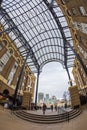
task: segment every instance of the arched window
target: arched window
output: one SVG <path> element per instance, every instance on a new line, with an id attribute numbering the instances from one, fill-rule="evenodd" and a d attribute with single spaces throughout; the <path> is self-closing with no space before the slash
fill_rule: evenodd
<path id="1" fill-rule="evenodd" d="M 8 50 L 10 54 L 13 54 L 14 52 L 15 51 L 11 48 L 8 49 L 10 50 Z"/>
<path id="2" fill-rule="evenodd" d="M 17 63 L 20 64 L 21 62 L 19 58 L 17 58 Z"/>
<path id="3" fill-rule="evenodd" d="M 7 41 L 6 40 L 2 40 L 1 42 L 0 40 L 0 50 L 7 45 Z"/>

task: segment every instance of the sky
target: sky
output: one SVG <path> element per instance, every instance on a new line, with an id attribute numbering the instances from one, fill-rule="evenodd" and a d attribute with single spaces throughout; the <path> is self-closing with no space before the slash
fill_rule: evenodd
<path id="1" fill-rule="evenodd" d="M 69 82 L 68 76 L 66 71 L 63 67 L 62 64 L 61 64 L 57 62 L 51 62 L 47 64 L 43 67 L 41 74 L 40 72 L 40 75 L 39 80 L 38 93 L 41 92 L 45 93 L 43 94 L 48 94 L 51 96 L 49 97 L 55 96 L 60 99 L 64 97 L 63 96 L 64 91 L 67 91 L 70 86 L 68 82 Z M 73 77 L 71 73 L 72 68 L 70 69 L 71 79 L 73 79 Z"/>

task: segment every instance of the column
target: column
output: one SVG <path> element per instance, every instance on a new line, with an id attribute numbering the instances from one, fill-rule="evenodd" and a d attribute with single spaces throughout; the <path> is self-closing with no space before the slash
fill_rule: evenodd
<path id="1" fill-rule="evenodd" d="M 24 83 L 24 72 L 22 73 L 22 75 L 21 75 L 21 80 L 20 79 L 19 90 L 21 90 L 21 89 L 24 90 L 25 83 Z M 24 83 L 24 86 L 21 84 Z M 25 70 L 24 70 L 25 71 Z"/>
<path id="2" fill-rule="evenodd" d="M 72 86 L 74 87 L 69 87 L 69 89 L 71 100 L 71 104 L 73 108 L 76 108 L 80 106 L 80 100 L 79 93 L 78 86 Z"/>
<path id="3" fill-rule="evenodd" d="M 26 78 L 25 87 L 24 89 L 25 91 L 28 86 L 30 82 L 30 76 L 28 74 Z"/>
<path id="4" fill-rule="evenodd" d="M 38 69 L 37 79 L 36 90 L 35 102 L 35 106 L 37 106 L 37 98 L 38 94 L 37 96 L 38 92 L 38 87 L 39 79 L 39 75 L 40 73 Z"/>
<path id="5" fill-rule="evenodd" d="M 33 76 L 32 81 L 32 90 L 31 88 L 32 97 L 34 97 L 34 93 L 35 85 L 35 80 Z"/>

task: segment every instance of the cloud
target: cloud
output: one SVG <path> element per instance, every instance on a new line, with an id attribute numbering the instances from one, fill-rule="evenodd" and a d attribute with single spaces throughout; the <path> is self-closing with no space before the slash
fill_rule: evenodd
<path id="1" fill-rule="evenodd" d="M 63 69 L 62 65 L 56 62 L 57 63 L 52 62 L 54 63 L 49 63 L 46 65 L 45 66 L 43 69 L 41 74 L 40 75 L 38 90 L 40 92 L 42 92 L 46 94 L 47 93 L 49 93 L 51 96 L 54 95 L 57 97 L 60 97 L 61 98 L 63 94 L 64 91 L 68 90 L 69 85 L 68 82 L 69 81 L 67 73 L 65 69 Z"/>

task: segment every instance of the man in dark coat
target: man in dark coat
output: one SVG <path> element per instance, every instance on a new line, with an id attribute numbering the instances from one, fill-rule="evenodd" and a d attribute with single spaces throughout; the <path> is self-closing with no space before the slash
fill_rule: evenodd
<path id="1" fill-rule="evenodd" d="M 47 107 L 45 103 L 43 103 L 43 108 L 42 106 L 43 113 L 44 115 Z"/>

